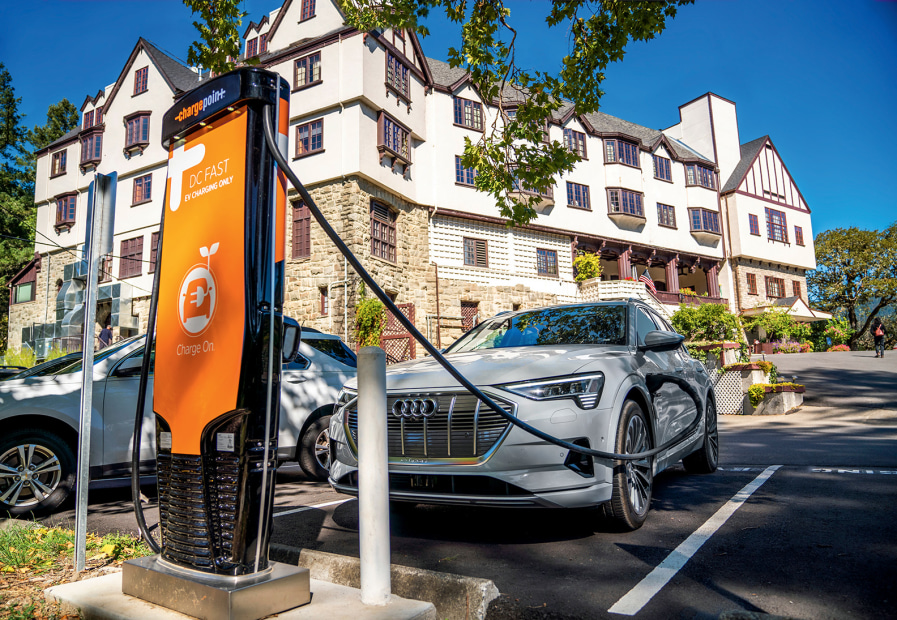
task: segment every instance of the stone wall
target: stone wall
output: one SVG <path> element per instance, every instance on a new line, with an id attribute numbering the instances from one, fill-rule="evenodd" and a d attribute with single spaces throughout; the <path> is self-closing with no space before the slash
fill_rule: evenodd
<path id="1" fill-rule="evenodd" d="M 766 288 L 765 277 L 770 276 L 780 278 L 784 281 L 784 297 L 793 297 L 793 281 L 799 281 L 801 290 L 801 298 L 807 303 L 807 284 L 804 270 L 794 267 L 788 267 L 759 261 L 742 259 L 733 262 L 734 275 L 737 281 L 738 307 L 740 311 L 755 307 L 770 305 L 776 300 L 766 297 Z M 757 284 L 757 295 L 748 295 L 747 273 L 755 274 Z"/>
<path id="2" fill-rule="evenodd" d="M 57 282 L 61 283 L 64 275 L 64 266 L 75 259 L 68 251 L 60 250 L 43 254 L 41 258 L 41 269 L 36 273 L 35 290 L 35 301 L 9 305 L 9 314 L 8 349 L 20 349 L 22 345 L 22 332 L 24 328 L 29 328 L 34 324 L 42 324 L 56 321 L 56 297 L 58 290 Z"/>

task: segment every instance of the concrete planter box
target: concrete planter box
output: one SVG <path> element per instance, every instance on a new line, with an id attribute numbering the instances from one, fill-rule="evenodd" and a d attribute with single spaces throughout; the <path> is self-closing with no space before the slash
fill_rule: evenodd
<path id="1" fill-rule="evenodd" d="M 767 386 L 765 398 L 755 408 L 751 405 L 749 395 L 744 393 L 743 406 L 743 415 L 779 415 L 788 413 L 802 405 L 805 387 L 781 386 Z"/>
<path id="2" fill-rule="evenodd" d="M 737 361 L 737 350 L 740 345 L 735 342 L 718 342 L 694 347 L 695 349 L 709 351 L 716 349 L 721 349 L 719 354 L 708 354 L 705 365 L 709 371 L 713 372 L 718 370 L 724 366 L 732 364 Z"/>
<path id="3" fill-rule="evenodd" d="M 739 372 L 741 377 L 742 387 L 742 393 L 746 394 L 751 385 L 769 383 L 769 375 L 762 370 L 757 364 L 753 363 L 730 366 L 728 372 Z"/>

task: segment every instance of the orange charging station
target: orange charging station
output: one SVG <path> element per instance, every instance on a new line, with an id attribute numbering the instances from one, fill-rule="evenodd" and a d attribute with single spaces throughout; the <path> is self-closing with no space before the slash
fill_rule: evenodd
<path id="1" fill-rule="evenodd" d="M 282 148 L 286 146 L 289 103 L 289 84 L 276 73 L 247 67 L 212 79 L 186 95 L 164 114 L 161 140 L 170 153 L 158 277 L 153 404 L 156 420 L 157 467 L 162 545 L 160 555 L 126 564 L 122 591 L 198 617 L 258 618 L 309 602 L 308 571 L 267 561 L 275 483 L 283 325 L 286 178 L 276 165 L 264 138 L 263 115 L 274 114 Z M 196 596 L 172 597 L 173 587 L 183 587 L 186 580 Z M 198 599 L 184 602 L 172 598 Z"/>

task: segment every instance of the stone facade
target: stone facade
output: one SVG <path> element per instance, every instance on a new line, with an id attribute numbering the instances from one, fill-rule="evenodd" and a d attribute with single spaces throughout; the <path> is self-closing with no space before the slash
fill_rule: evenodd
<path id="1" fill-rule="evenodd" d="M 736 279 L 737 303 L 738 312 L 752 308 L 771 305 L 776 299 L 767 297 L 766 284 L 766 276 L 783 279 L 785 288 L 782 297 L 790 297 L 794 296 L 793 282 L 798 282 L 800 287 L 800 297 L 804 302 L 808 302 L 805 270 L 793 266 L 787 267 L 770 263 L 747 259 L 731 260 L 734 274 Z M 748 284 L 748 274 L 753 274 L 756 279 L 756 288 L 757 294 L 750 294 Z"/>

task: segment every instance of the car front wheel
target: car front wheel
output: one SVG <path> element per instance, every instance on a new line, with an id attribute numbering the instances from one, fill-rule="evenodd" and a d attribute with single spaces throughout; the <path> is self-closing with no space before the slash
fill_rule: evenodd
<path id="1" fill-rule="evenodd" d="M 604 507 L 605 514 L 619 530 L 630 531 L 638 529 L 646 519 L 652 495 L 653 483 L 653 457 L 636 460 L 616 461 L 614 466 L 612 498 Z M 635 401 L 627 401 L 623 407 L 617 433 L 616 452 L 620 454 L 636 454 L 650 450 L 652 445 L 647 416 Z"/>
<path id="2" fill-rule="evenodd" d="M 74 487 L 75 475 L 75 460 L 73 452 L 67 442 L 52 432 L 33 429 L 22 429 L 11 433 L 0 441 L 0 514 L 7 513 L 12 516 L 31 514 L 36 516 L 48 513 L 60 505 L 69 495 Z"/>
<path id="3" fill-rule="evenodd" d="M 330 466 L 329 433 L 330 415 L 323 415 L 312 422 L 308 427 L 300 440 L 299 451 L 299 464 L 306 475 L 315 480 L 325 481 L 329 473 Z"/>

